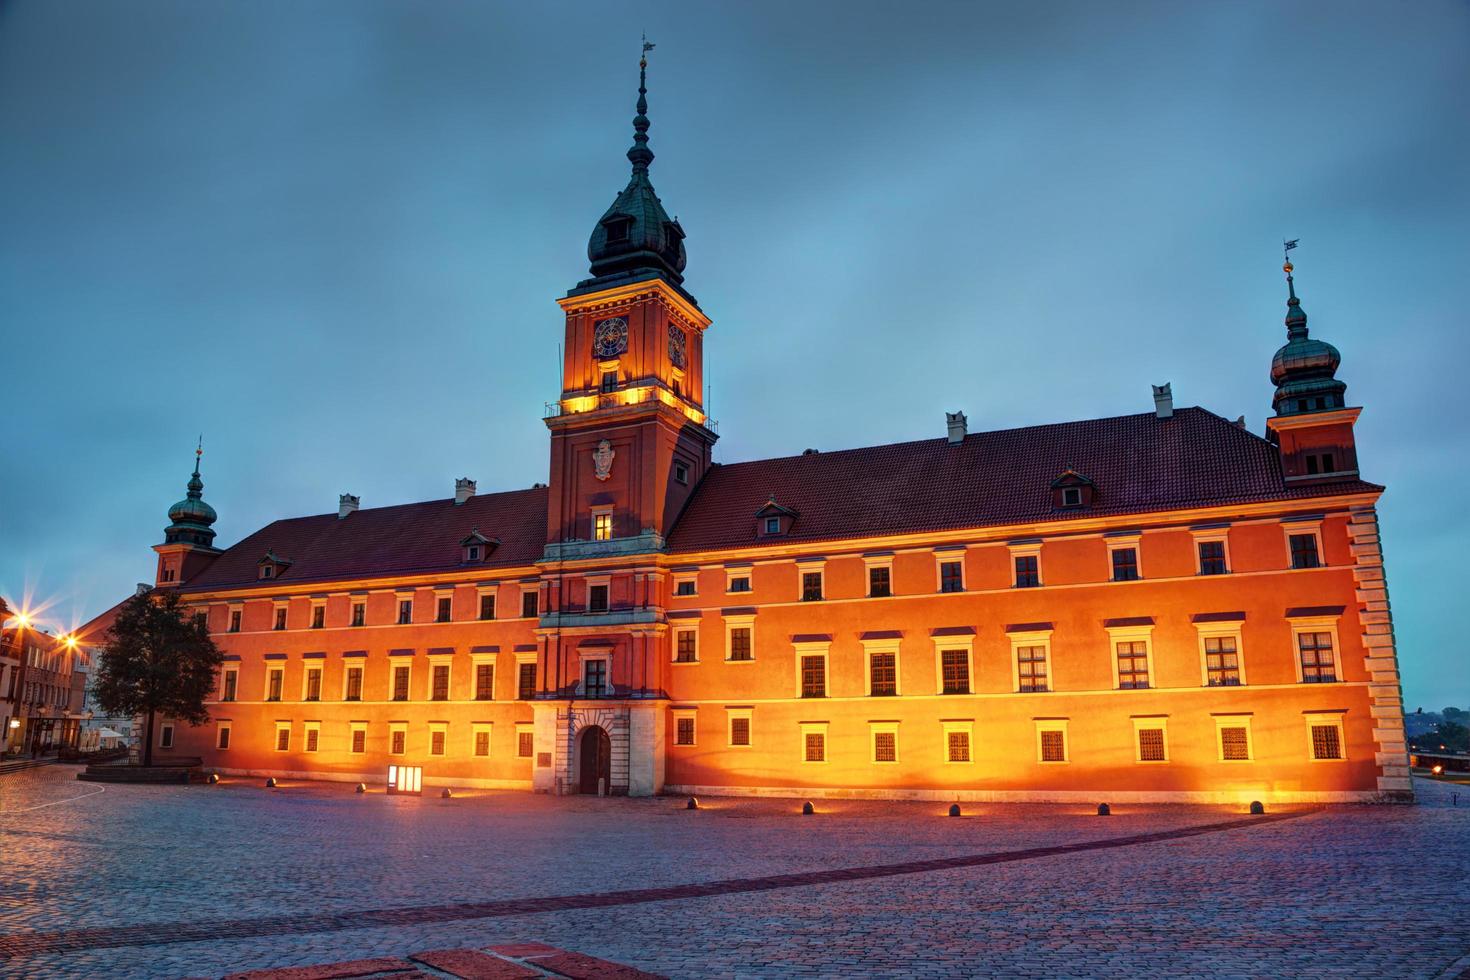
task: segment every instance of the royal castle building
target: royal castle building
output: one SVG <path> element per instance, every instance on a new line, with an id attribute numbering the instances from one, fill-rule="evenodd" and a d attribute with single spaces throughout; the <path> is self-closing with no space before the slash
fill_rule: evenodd
<path id="1" fill-rule="evenodd" d="M 557 301 L 566 320 L 561 399 L 548 408 L 549 484 L 485 495 L 463 478 L 451 498 L 369 509 L 345 494 L 336 512 L 276 521 L 227 548 L 218 548 L 197 467 L 157 551 L 156 588 L 178 590 L 203 615 L 226 660 L 207 726 L 159 725 L 155 757 L 198 756 L 220 772 L 382 783 L 390 765 L 422 766 L 424 783 L 558 793 L 860 795 L 970 800 L 1337 801 L 1410 797 L 1400 686 L 1375 506 L 1383 487 L 1362 480 L 1337 349 L 1311 336 L 1289 273 L 1285 341 L 1270 365 L 1274 412 L 1262 435 L 1200 407 L 1175 408 L 1166 384 L 1144 414 L 972 433 L 958 412 L 938 439 L 717 465 L 703 399 L 703 340 L 712 320 L 685 285 L 685 234 L 651 186 L 646 93 L 640 79 L 630 181 L 591 230 L 589 274 Z"/>

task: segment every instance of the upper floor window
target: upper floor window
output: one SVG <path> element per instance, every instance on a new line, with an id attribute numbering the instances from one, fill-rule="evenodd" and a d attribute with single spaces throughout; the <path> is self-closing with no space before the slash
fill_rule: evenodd
<path id="1" fill-rule="evenodd" d="M 442 623 L 450 622 L 452 618 L 452 598 L 446 596 L 437 598 L 436 621 Z"/>
<path id="2" fill-rule="evenodd" d="M 396 701 L 407 701 L 409 697 L 410 668 L 406 666 L 394 666 L 393 671 L 393 678 L 391 700 Z"/>
<path id="3" fill-rule="evenodd" d="M 1122 547 L 1111 550 L 1112 581 L 1133 581 L 1139 579 L 1137 552 L 1136 548 L 1130 547 Z"/>
<path id="4" fill-rule="evenodd" d="M 1014 559 L 1014 586 L 1018 588 L 1037 587 L 1041 584 L 1039 570 L 1039 555 L 1017 555 Z"/>
<path id="5" fill-rule="evenodd" d="M 600 388 L 603 393 L 610 393 L 616 390 L 618 383 L 617 371 L 605 371 L 601 373 L 600 384 Z"/>
<path id="6" fill-rule="evenodd" d="M 359 666 L 346 667 L 345 674 L 345 680 L 344 701 L 360 701 L 362 696 L 362 686 L 363 668 Z"/>
<path id="7" fill-rule="evenodd" d="M 1298 631 L 1297 639 L 1303 683 L 1315 683 L 1334 682 L 1338 679 L 1336 674 L 1332 632 Z"/>
<path id="8" fill-rule="evenodd" d="M 1198 542 L 1199 575 L 1207 575 L 1226 574 L 1228 570 L 1226 557 L 1225 544 L 1224 540 L 1207 540 Z"/>
<path id="9" fill-rule="evenodd" d="M 819 654 L 802 655 L 800 659 L 801 677 L 801 698 L 820 698 L 826 696 L 826 657 Z"/>
<path id="10" fill-rule="evenodd" d="M 693 663 L 697 661 L 697 631 L 690 629 L 676 631 L 676 644 L 675 663 Z"/>
<path id="11" fill-rule="evenodd" d="M 359 627 L 365 625 L 365 602 L 353 602 L 351 609 L 351 616 L 350 625 L 354 627 Z"/>
<path id="12" fill-rule="evenodd" d="M 1115 647 L 1117 662 L 1118 683 L 1119 689 L 1140 689 L 1149 687 L 1148 645 L 1145 640 L 1117 641 Z"/>
<path id="13" fill-rule="evenodd" d="M 607 672 L 608 662 L 604 659 L 592 659 L 587 661 L 584 666 L 584 696 L 591 698 L 605 697 L 607 693 Z"/>
<path id="14" fill-rule="evenodd" d="M 769 517 L 765 519 L 765 529 L 767 534 L 774 535 L 780 534 L 781 528 L 781 522 L 779 517 Z"/>
<path id="15" fill-rule="evenodd" d="M 608 512 L 598 512 L 593 515 L 593 541 L 607 541 L 612 539 L 612 514 Z"/>
<path id="16" fill-rule="evenodd" d="M 950 649 L 941 651 L 940 655 L 941 665 L 941 693 L 946 694 L 970 694 L 969 650 L 963 649 Z"/>
<path id="17" fill-rule="evenodd" d="M 801 597 L 802 601 L 820 601 L 823 597 L 823 573 L 819 571 L 811 571 L 802 573 L 802 590 Z"/>
<path id="18" fill-rule="evenodd" d="M 536 693 L 536 662 L 523 662 L 518 664 L 517 683 L 517 697 L 521 700 L 533 700 Z"/>
<path id="19" fill-rule="evenodd" d="M 266 701 L 280 701 L 282 697 L 284 671 L 281 667 L 268 670 L 268 679 Z"/>
<path id="20" fill-rule="evenodd" d="M 1081 506 L 1082 502 L 1082 491 L 1080 487 L 1066 487 L 1062 489 L 1062 505 L 1065 507 L 1074 507 Z"/>
<path id="21" fill-rule="evenodd" d="M 897 656 L 894 652 L 886 651 L 869 654 L 870 696 L 897 696 Z"/>
<path id="22" fill-rule="evenodd" d="M 681 484 L 687 485 L 689 481 L 689 469 L 686 463 L 676 463 L 674 466 L 674 477 L 677 482 Z"/>
<path id="23" fill-rule="evenodd" d="M 1205 653 L 1207 686 L 1238 686 L 1241 682 L 1241 676 L 1237 636 L 1233 635 L 1206 635 L 1203 639 Z"/>
<path id="24" fill-rule="evenodd" d="M 940 564 L 940 592 L 945 593 L 955 593 L 964 591 L 963 576 L 963 563 L 957 559 L 950 561 L 945 561 Z"/>
<path id="25" fill-rule="evenodd" d="M 412 621 L 412 599 L 401 599 L 398 603 L 398 624 L 410 624 Z"/>
<path id="26" fill-rule="evenodd" d="M 432 667 L 431 678 L 431 700 L 438 701 L 447 701 L 449 696 L 450 668 L 449 664 L 436 664 Z"/>
<path id="27" fill-rule="evenodd" d="M 751 632 L 751 628 L 747 626 L 731 627 L 729 634 L 729 659 L 733 661 L 748 661 L 753 660 Z"/>
<path id="28" fill-rule="evenodd" d="M 494 678 L 494 664 L 481 662 L 475 665 L 475 699 L 484 701 L 493 700 Z"/>
<path id="29" fill-rule="evenodd" d="M 1308 532 L 1289 535 L 1289 541 L 1291 561 L 1291 567 L 1295 569 L 1309 569 L 1319 567 L 1318 543 L 1316 534 Z"/>
<path id="30" fill-rule="evenodd" d="M 221 698 L 222 701 L 232 701 L 236 700 L 238 679 L 238 672 L 234 670 L 230 670 L 223 673 L 223 686 Z"/>
<path id="31" fill-rule="evenodd" d="M 321 690 L 322 668 L 313 666 L 305 671 L 305 684 L 304 701 L 319 701 L 321 697 Z"/>
<path id="32" fill-rule="evenodd" d="M 480 601 L 479 618 L 482 620 L 493 620 L 495 617 L 495 597 L 494 593 L 485 593 L 480 596 Z"/>
<path id="33" fill-rule="evenodd" d="M 523 592 L 522 597 L 522 618 L 536 618 L 538 615 L 538 592 L 534 590 L 528 590 Z"/>
<path id="34" fill-rule="evenodd" d="M 241 632 L 242 610 L 235 609 L 230 611 L 229 628 L 229 632 L 234 633 Z"/>
<path id="35" fill-rule="evenodd" d="M 269 565 L 262 565 L 260 568 L 259 578 L 266 579 L 273 577 L 274 568 Z M 171 575 L 171 569 L 167 574 Z"/>
<path id="36" fill-rule="evenodd" d="M 695 578 L 686 578 L 676 581 L 674 594 L 677 596 L 693 596 L 697 594 L 696 588 L 697 584 Z"/>
<path id="37" fill-rule="evenodd" d="M 1016 645 L 1017 675 L 1018 690 L 1022 692 L 1045 692 L 1049 690 L 1048 673 L 1048 648 L 1045 644 Z"/>
<path id="38" fill-rule="evenodd" d="M 869 597 L 888 597 L 892 595 L 891 586 L 891 568 L 887 566 L 874 566 L 869 568 Z"/>
<path id="39" fill-rule="evenodd" d="M 312 607 L 311 629 L 320 629 L 324 627 L 324 606 L 319 605 Z"/>
<path id="40" fill-rule="evenodd" d="M 733 593 L 742 593 L 751 591 L 751 581 L 749 575 L 737 575 L 729 577 L 728 588 L 728 592 Z"/>
<path id="41" fill-rule="evenodd" d="M 1305 460 L 1307 474 L 1311 475 L 1324 474 L 1337 472 L 1333 453 L 1322 453 L 1320 454 L 1307 454 Z"/>
<path id="42" fill-rule="evenodd" d="M 478 545 L 472 545 L 467 548 L 467 560 L 472 561 L 478 561 L 480 557 L 480 549 Z"/>
<path id="43" fill-rule="evenodd" d="M 287 609 L 284 607 L 278 607 L 275 611 L 274 630 L 279 631 L 285 631 L 287 623 Z"/>
<path id="44" fill-rule="evenodd" d="M 609 611 L 609 586 L 605 584 L 589 585 L 587 607 L 589 612 L 598 613 Z"/>

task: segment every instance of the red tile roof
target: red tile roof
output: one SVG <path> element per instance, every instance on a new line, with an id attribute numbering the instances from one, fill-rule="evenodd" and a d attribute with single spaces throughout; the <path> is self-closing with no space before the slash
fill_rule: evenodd
<path id="1" fill-rule="evenodd" d="M 784 540 L 806 541 L 992 526 L 1333 494 L 1383 488 L 1356 481 L 1325 486 L 1284 488 L 1277 449 L 1269 442 L 1202 408 L 1183 408 L 1167 420 L 1150 413 L 971 434 L 955 445 L 945 438 L 718 466 L 708 473 L 668 539 L 671 553 L 756 545 L 756 513 L 770 498 L 800 514 Z M 1070 467 L 1096 484 L 1093 504 L 1087 508 L 1055 509 L 1051 481 Z"/>
<path id="2" fill-rule="evenodd" d="M 275 521 L 229 548 L 183 588 L 185 592 L 278 583 L 285 586 L 306 582 L 446 571 L 462 567 L 468 577 L 478 570 L 530 564 L 540 558 L 546 541 L 548 489 L 538 488 L 475 496 L 457 507 L 452 498 L 356 511 L 342 520 L 334 513 Z M 486 562 L 461 565 L 461 541 L 474 529 L 501 542 Z M 262 583 L 257 578 L 257 562 L 269 550 L 291 563 L 275 578 Z"/>
<path id="3" fill-rule="evenodd" d="M 715 466 L 704 478 L 669 537 L 669 551 L 676 553 L 745 546 L 981 527 L 1316 496 L 1383 488 L 1360 481 L 1284 489 L 1277 449 L 1268 442 L 1201 408 L 1185 408 L 1162 420 L 1151 413 L 972 434 L 956 445 L 939 439 Z M 460 507 L 447 499 L 357 511 L 344 520 L 332 514 L 276 521 L 228 549 L 182 591 L 258 586 L 257 563 L 269 550 L 292 562 L 278 577 L 281 584 L 465 570 L 528 565 L 540 558 L 546 540 L 548 490 L 535 489 L 476 496 Z M 1055 509 L 1051 481 L 1070 467 L 1096 484 L 1094 502 L 1087 508 Z M 787 535 L 757 540 L 755 515 L 771 498 L 799 514 Z M 487 563 L 461 565 L 459 542 L 475 529 L 502 542 Z"/>

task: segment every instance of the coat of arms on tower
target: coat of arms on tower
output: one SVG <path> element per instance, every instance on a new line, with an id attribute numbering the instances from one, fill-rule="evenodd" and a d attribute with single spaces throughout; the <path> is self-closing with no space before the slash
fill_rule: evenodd
<path id="1" fill-rule="evenodd" d="M 609 479 L 611 472 L 612 464 L 616 454 L 609 440 L 602 439 L 593 455 L 595 478 L 600 481 L 605 481 Z"/>

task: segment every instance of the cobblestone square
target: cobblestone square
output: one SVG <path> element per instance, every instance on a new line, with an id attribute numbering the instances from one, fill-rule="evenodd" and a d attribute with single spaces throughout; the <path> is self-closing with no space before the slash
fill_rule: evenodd
<path id="1" fill-rule="evenodd" d="M 820 801 L 815 815 L 801 816 L 799 800 L 712 800 L 690 812 L 682 799 L 605 799 L 485 792 L 416 798 L 354 793 L 351 785 L 228 780 L 217 786 L 137 787 L 80 783 L 72 767 L 54 766 L 0 778 L 0 975 L 20 977 L 198 976 L 496 944 L 539 942 L 674 977 L 1299 976 L 1458 977 L 1470 967 L 1470 932 L 1464 918 L 1470 869 L 1470 788 L 1420 782 L 1417 807 L 1281 808 L 1254 820 L 1233 807 L 1116 806 L 1106 819 L 1081 805 L 968 805 L 958 820 L 936 804 Z"/>

